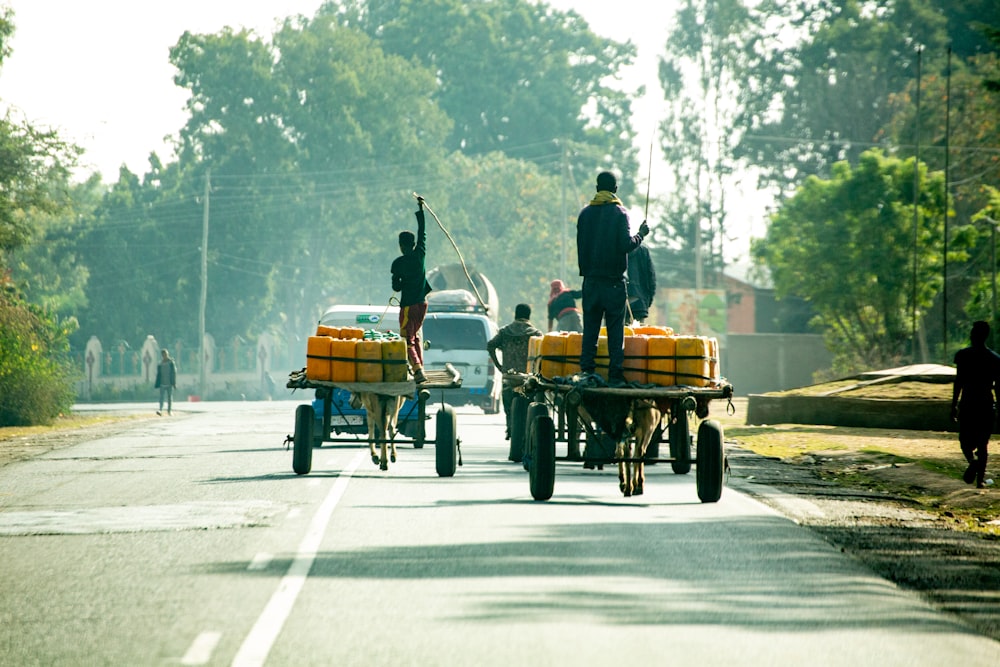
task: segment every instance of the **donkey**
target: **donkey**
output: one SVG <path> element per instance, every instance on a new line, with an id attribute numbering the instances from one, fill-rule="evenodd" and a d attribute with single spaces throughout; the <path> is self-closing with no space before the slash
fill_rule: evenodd
<path id="1" fill-rule="evenodd" d="M 631 402 L 626 420 L 626 428 L 616 448 L 616 456 L 619 460 L 619 475 L 620 489 L 625 497 L 643 494 L 644 479 L 644 464 L 642 460 L 653 436 L 661 422 L 663 413 L 654 402 L 647 400 L 635 400 Z M 633 449 L 632 440 L 635 444 Z"/>
<path id="2" fill-rule="evenodd" d="M 396 463 L 396 452 L 395 441 L 398 413 L 405 400 L 403 396 L 393 396 L 369 392 L 358 392 L 361 403 L 367 413 L 368 433 L 368 438 L 372 462 L 380 467 L 383 471 L 388 470 L 389 461 Z M 380 455 L 376 453 L 375 444 L 380 443 Z"/>

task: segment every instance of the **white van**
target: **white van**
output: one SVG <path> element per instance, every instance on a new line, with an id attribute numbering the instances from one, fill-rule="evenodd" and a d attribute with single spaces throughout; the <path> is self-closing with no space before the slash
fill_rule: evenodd
<path id="1" fill-rule="evenodd" d="M 444 401 L 459 406 L 469 404 L 478 406 L 488 414 L 498 414 L 500 407 L 501 378 L 488 354 L 487 343 L 499 331 L 496 323 L 488 317 L 484 308 L 478 304 L 472 294 L 465 290 L 444 290 L 431 292 L 428 296 L 428 311 L 425 317 L 422 330 L 424 365 L 425 369 L 442 369 L 449 363 L 461 374 L 463 384 L 460 388 L 444 390 Z"/>

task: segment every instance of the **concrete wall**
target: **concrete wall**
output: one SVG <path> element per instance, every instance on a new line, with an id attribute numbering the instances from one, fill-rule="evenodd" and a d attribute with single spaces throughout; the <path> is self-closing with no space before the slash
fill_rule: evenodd
<path id="1" fill-rule="evenodd" d="M 810 334 L 737 334 L 731 333 L 726 336 L 726 347 L 723 351 L 721 366 L 723 375 L 732 383 L 736 394 L 741 396 L 785 390 L 815 384 L 812 378 L 814 371 L 829 368 L 833 356 L 825 348 L 821 336 Z"/>

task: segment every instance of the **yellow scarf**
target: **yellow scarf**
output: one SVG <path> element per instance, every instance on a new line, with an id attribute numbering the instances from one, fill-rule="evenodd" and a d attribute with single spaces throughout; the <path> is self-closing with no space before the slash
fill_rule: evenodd
<path id="1" fill-rule="evenodd" d="M 591 205 L 600 206 L 598 205 L 612 204 L 623 205 L 620 199 L 616 195 L 616 194 L 609 191 L 598 191 L 590 203 Z"/>

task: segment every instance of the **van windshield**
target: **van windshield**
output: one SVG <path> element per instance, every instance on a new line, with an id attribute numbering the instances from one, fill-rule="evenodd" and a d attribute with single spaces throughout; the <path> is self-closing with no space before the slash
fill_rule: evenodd
<path id="1" fill-rule="evenodd" d="M 481 320 L 454 317 L 441 319 L 429 317 L 424 321 L 422 329 L 424 340 L 428 341 L 431 349 L 439 350 L 468 349 L 485 350 L 487 342 L 486 329 Z"/>

